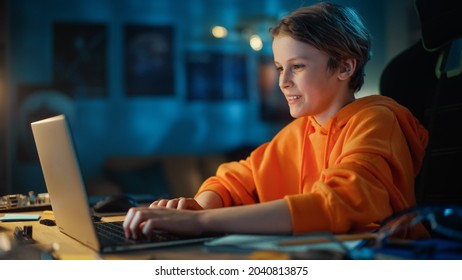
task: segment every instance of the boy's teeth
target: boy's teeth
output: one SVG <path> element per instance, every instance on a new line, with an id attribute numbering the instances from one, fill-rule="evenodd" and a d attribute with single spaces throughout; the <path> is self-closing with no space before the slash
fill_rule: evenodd
<path id="1" fill-rule="evenodd" d="M 293 100 L 299 99 L 301 96 L 289 96 L 288 99 Z"/>

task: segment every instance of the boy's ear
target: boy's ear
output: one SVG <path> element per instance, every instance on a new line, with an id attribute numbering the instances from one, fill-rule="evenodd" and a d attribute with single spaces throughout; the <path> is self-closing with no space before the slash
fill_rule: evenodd
<path id="1" fill-rule="evenodd" d="M 339 69 L 339 75 L 338 75 L 341 80 L 345 80 L 349 78 L 354 74 L 356 67 L 356 60 L 354 59 L 347 59 L 343 61 Z"/>

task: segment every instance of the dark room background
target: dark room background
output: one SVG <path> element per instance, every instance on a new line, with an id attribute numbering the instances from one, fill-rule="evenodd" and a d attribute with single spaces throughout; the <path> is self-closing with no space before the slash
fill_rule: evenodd
<path id="1" fill-rule="evenodd" d="M 290 121 L 286 102 L 282 99 L 275 82 L 268 28 L 292 10 L 318 1 L 281 0 L 37 0 L 1 0 L 0 63 L 0 194 L 13 193 L 46 192 L 30 129 L 30 122 L 51 115 L 66 114 L 70 121 L 81 167 L 87 186 L 98 185 L 106 175 L 108 163 L 114 160 L 137 162 L 156 157 L 179 158 L 182 163 L 193 158 L 204 158 L 217 155 L 227 155 L 256 146 L 268 140 L 284 125 Z M 354 7 L 362 14 L 373 37 L 373 56 L 366 70 L 366 83 L 359 95 L 377 94 L 380 75 L 388 61 L 417 40 L 419 28 L 412 1 L 400 0 L 385 1 L 352 0 L 348 1 L 332 1 Z M 146 167 L 149 171 L 130 174 L 130 180 L 148 185 L 153 184 L 156 166 L 152 164 Z M 212 27 L 225 27 L 228 34 L 221 39 L 223 29 Z M 184 176 L 179 168 L 176 176 Z M 251 37 L 253 45 L 248 44 Z"/>

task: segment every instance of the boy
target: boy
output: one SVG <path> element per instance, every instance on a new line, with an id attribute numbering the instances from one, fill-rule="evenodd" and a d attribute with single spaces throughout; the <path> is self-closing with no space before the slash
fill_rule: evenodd
<path id="1" fill-rule="evenodd" d="M 355 100 L 355 94 L 363 85 L 364 67 L 370 57 L 370 35 L 355 10 L 335 4 L 322 3 L 308 7 L 300 8 L 282 20 L 272 29 L 274 61 L 279 73 L 279 85 L 288 102 L 290 114 L 296 119 L 280 131 L 273 139 L 254 150 L 246 160 L 222 164 L 215 175 L 205 181 L 194 198 L 183 198 L 156 201 L 148 208 L 131 208 L 127 214 L 124 224 L 126 236 L 135 239 L 149 234 L 154 228 L 182 234 L 200 234 L 208 232 L 233 233 L 290 234 L 328 231 L 336 234 L 375 228 L 378 222 L 393 213 L 415 205 L 414 188 L 414 179 L 420 168 L 427 142 L 427 132 L 406 108 L 383 96 L 370 96 Z"/>

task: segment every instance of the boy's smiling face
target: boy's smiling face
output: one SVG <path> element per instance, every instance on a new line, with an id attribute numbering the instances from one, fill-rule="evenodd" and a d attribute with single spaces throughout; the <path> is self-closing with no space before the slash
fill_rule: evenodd
<path id="1" fill-rule="evenodd" d="M 274 38 L 272 48 L 273 46 L 274 61 L 279 73 L 279 85 L 288 102 L 291 116 L 295 118 L 303 116 L 311 115 L 315 117 L 318 123 L 322 124 L 326 121 L 345 105 L 346 94 L 348 94 L 348 81 L 343 72 L 339 69 L 328 69 L 329 54 L 321 51 L 306 43 L 298 41 L 288 36 L 280 34 Z"/>

